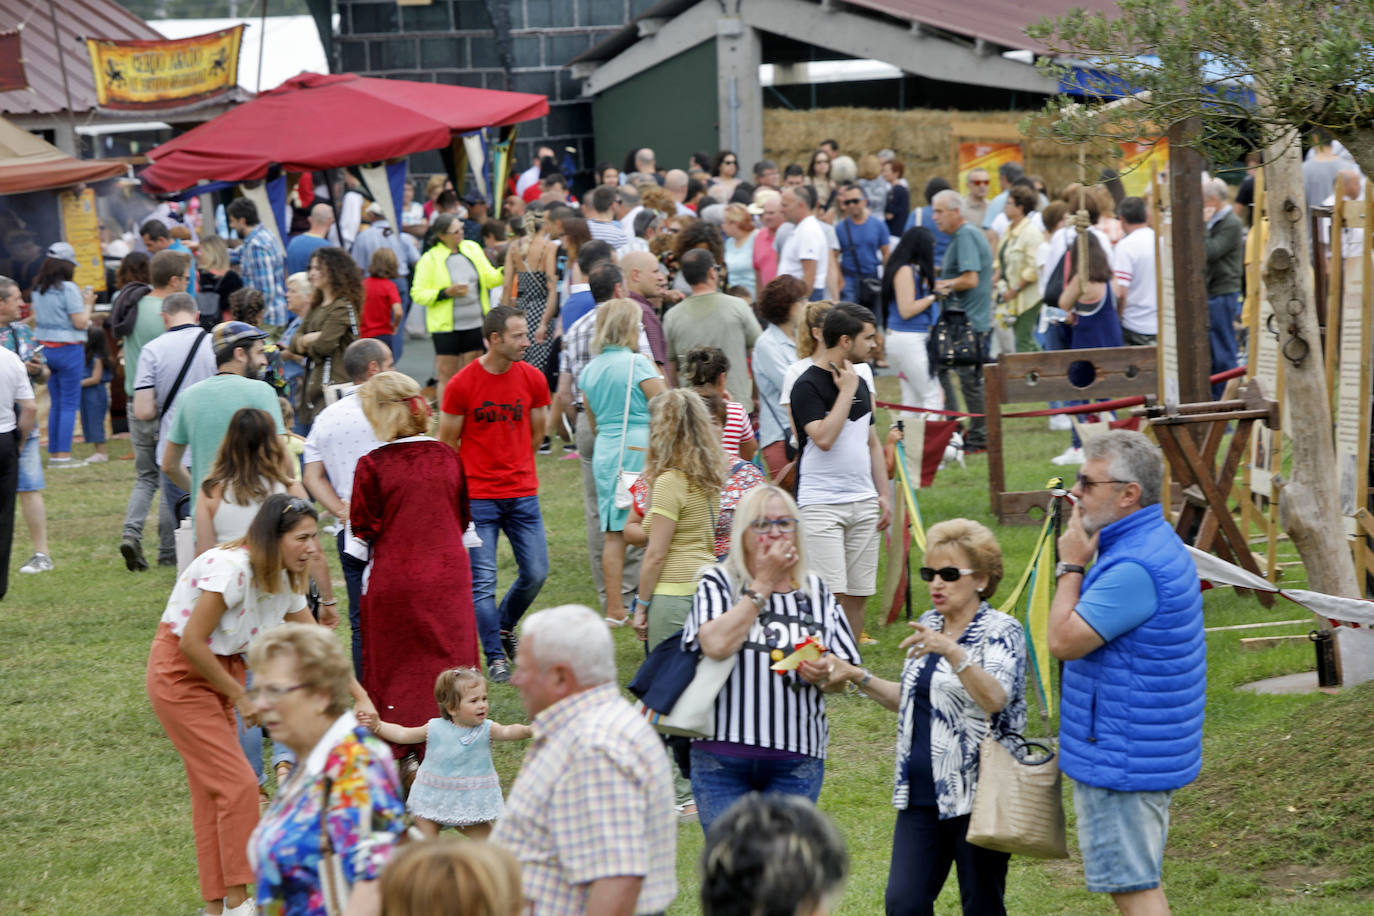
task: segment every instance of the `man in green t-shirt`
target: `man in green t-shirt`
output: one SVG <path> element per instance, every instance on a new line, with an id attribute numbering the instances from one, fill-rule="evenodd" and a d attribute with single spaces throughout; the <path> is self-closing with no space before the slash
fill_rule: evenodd
<path id="1" fill-rule="evenodd" d="M 257 378 L 266 365 L 263 343 L 266 333 L 245 322 L 231 321 L 216 325 L 211 336 L 218 373 L 192 386 L 178 397 L 162 461 L 162 470 L 174 484 L 190 494 L 193 506 L 202 481 L 212 466 L 233 415 L 242 408 L 258 408 L 268 413 L 274 421 L 278 435 L 285 435 L 277 394 L 271 386 Z M 191 474 L 187 474 L 181 460 L 189 444 L 191 454 Z"/>
<path id="2" fill-rule="evenodd" d="M 123 339 L 124 383 L 127 397 L 132 404 L 138 362 L 142 348 L 165 331 L 161 308 L 163 298 L 187 290 L 191 264 L 190 256 L 183 252 L 167 249 L 158 251 L 150 260 L 149 271 L 152 289 L 136 303 L 132 325 Z M 130 572 L 146 569 L 148 565 L 142 551 L 143 529 L 160 482 L 156 452 L 159 427 L 159 420 L 140 421 L 131 414 L 128 420 L 136 474 L 135 483 L 128 502 L 120 549 Z M 177 524 L 174 508 L 163 501 L 159 509 L 159 537 L 158 564 L 164 566 L 175 566 L 174 530 Z"/>
<path id="3" fill-rule="evenodd" d="M 963 217 L 961 196 L 950 189 L 937 193 L 932 201 L 932 213 L 938 229 L 951 237 L 935 287 L 937 295 L 943 296 L 941 310 L 960 309 L 967 313 L 969 322 L 982 339 L 981 351 L 985 360 L 988 355 L 991 334 L 993 258 L 990 246 L 982 230 Z M 985 406 L 982 362 L 975 365 L 962 365 L 940 369 L 940 380 L 945 393 L 946 409 L 954 409 L 955 401 L 953 381 L 957 374 L 967 413 L 982 414 Z M 986 426 L 984 418 L 980 416 L 971 419 L 964 447 L 966 454 L 986 452 Z"/>

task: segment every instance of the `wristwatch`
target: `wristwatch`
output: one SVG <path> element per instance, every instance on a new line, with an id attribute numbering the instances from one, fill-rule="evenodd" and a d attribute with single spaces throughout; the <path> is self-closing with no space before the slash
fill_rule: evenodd
<path id="1" fill-rule="evenodd" d="M 1074 564 L 1070 564 L 1060 561 L 1055 565 L 1055 575 L 1056 579 L 1070 573 L 1085 574 L 1085 567 Z"/>
<path id="2" fill-rule="evenodd" d="M 759 592 L 749 588 L 742 589 L 742 595 L 751 599 L 756 604 L 756 610 L 761 611 L 767 606 L 768 600 Z"/>

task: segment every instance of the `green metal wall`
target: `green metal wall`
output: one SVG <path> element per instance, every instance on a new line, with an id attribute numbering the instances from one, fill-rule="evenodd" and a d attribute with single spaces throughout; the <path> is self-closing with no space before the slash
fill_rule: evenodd
<path id="1" fill-rule="evenodd" d="M 659 168 L 685 168 L 690 154 L 698 150 L 714 152 L 718 145 L 716 67 L 716 42 L 712 39 L 670 58 L 598 95 L 593 101 L 593 120 L 597 160 L 621 165 L 629 149 L 647 146 L 654 149 Z"/>

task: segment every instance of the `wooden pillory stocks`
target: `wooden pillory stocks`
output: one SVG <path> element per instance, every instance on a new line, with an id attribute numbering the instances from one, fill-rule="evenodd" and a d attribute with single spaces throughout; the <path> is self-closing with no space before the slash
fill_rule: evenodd
<path id="1" fill-rule="evenodd" d="M 1051 497 L 1046 489 L 1006 492 L 1002 406 L 1006 404 L 1127 397 L 1154 393 L 1158 387 L 1156 347 L 1144 346 L 1003 354 L 997 363 L 984 365 L 990 503 L 992 512 L 1002 524 L 1039 525 Z"/>
<path id="2" fill-rule="evenodd" d="M 1175 530 L 1184 541 L 1260 576 L 1264 575 L 1249 547 L 1248 531 L 1243 531 L 1229 509 L 1229 498 L 1235 475 L 1248 451 L 1252 429 L 1256 421 L 1263 421 L 1270 430 L 1280 429 L 1279 403 L 1265 396 L 1258 379 L 1241 387 L 1235 399 L 1179 405 L 1159 405 L 1153 396 L 1146 398 L 1146 406 L 1133 411 L 1133 415 L 1146 417 L 1184 499 L 1175 519 Z M 1229 425 L 1234 423 L 1234 432 L 1219 468 L 1216 460 Z M 1255 597 L 1267 607 L 1274 605 L 1273 592 L 1256 592 Z M 1194 427 L 1203 430 L 1201 445 L 1195 439 Z"/>

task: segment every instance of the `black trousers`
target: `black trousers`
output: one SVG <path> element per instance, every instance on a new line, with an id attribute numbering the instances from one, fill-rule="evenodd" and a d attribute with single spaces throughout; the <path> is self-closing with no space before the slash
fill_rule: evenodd
<path id="1" fill-rule="evenodd" d="M 898 812 L 894 833 L 891 863 L 885 897 L 886 916 L 933 916 L 935 902 L 947 878 L 951 864 L 956 865 L 963 916 L 1006 916 L 1003 901 L 1010 855 L 974 846 L 965 840 L 969 816 L 940 820 L 936 806 L 915 806 Z"/>
<path id="2" fill-rule="evenodd" d="M 18 474 L 19 439 L 17 430 L 0 434 L 0 598 L 4 597 L 8 589 L 9 570 L 15 515 Z"/>

